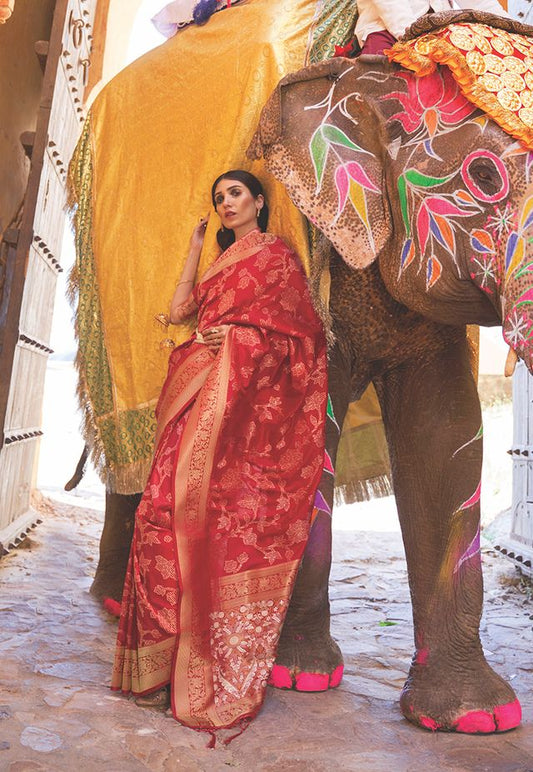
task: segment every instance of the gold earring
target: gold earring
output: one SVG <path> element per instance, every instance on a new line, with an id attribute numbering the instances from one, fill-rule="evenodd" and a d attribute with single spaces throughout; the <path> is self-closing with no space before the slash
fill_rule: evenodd
<path id="1" fill-rule="evenodd" d="M 261 210 L 260 208 L 257 208 L 256 213 L 256 218 L 259 218 Z"/>

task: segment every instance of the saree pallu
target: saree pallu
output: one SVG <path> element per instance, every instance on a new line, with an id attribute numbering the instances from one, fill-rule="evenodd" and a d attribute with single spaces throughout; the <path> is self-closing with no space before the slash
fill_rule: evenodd
<path id="1" fill-rule="evenodd" d="M 111 688 L 142 695 L 170 683 L 173 716 L 183 724 L 199 729 L 227 728 L 254 716 L 260 708 L 298 567 L 306 543 L 314 497 L 322 472 L 327 391 L 325 340 L 320 322 L 312 307 L 305 275 L 295 255 L 278 237 L 253 231 L 222 253 L 193 292 L 199 310 L 197 334 L 171 353 L 168 375 L 157 407 L 158 429 L 153 465 L 137 515 L 122 605 Z M 223 344 L 216 357 L 201 343 L 202 331 L 221 324 L 230 325 Z"/>

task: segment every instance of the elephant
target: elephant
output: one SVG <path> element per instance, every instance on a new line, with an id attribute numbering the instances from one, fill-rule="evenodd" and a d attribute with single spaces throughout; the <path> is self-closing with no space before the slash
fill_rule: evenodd
<path id="1" fill-rule="evenodd" d="M 330 399 L 326 429 L 327 459 L 320 489 L 321 498 L 282 633 L 271 681 L 274 686 L 314 692 L 337 686 L 342 678 L 342 655 L 329 630 L 328 580 L 331 561 L 331 516 L 335 466 L 340 428 L 349 403 L 361 396 L 370 383 L 376 388 L 385 425 L 395 492 L 407 556 L 415 632 L 415 656 L 399 703 L 406 718 L 423 729 L 486 733 L 511 729 L 520 723 L 521 708 L 514 691 L 486 663 L 478 635 L 482 601 L 479 516 L 482 439 L 481 415 L 466 324 L 503 325 L 505 338 L 532 370 L 528 249 L 533 193 L 529 179 L 531 154 L 463 96 L 445 67 L 421 79 L 381 57 L 362 57 L 358 60 L 339 58 L 312 65 L 284 78 L 267 104 L 249 150 L 284 185 L 296 206 L 321 233 L 317 250 L 329 263 L 329 316 L 334 343 L 329 356 Z M 120 600 L 138 488 L 123 492 L 108 486 L 101 558 L 92 593 Z M 463 12 L 435 16 L 429 25 L 456 20 L 502 22 L 494 16 Z M 411 29 L 410 35 L 428 31 L 428 21 Z M 257 6 L 243 4 L 243 15 Z M 88 231 L 78 227 L 80 243 Z"/>
<path id="2" fill-rule="evenodd" d="M 341 426 L 348 404 L 373 383 L 379 398 L 387 437 L 395 495 L 406 553 L 413 612 L 415 653 L 400 700 L 401 712 L 411 723 L 432 730 L 483 733 L 507 731 L 520 724 L 521 708 L 513 689 L 486 663 L 479 636 L 483 589 L 480 550 L 480 500 L 483 427 L 466 325 L 502 325 L 504 339 L 533 373 L 532 271 L 533 181 L 529 178 L 533 154 L 464 96 L 448 68 L 443 66 L 420 78 L 381 55 L 355 59 L 333 58 L 284 77 L 266 105 L 249 151 L 251 158 L 265 158 L 268 170 L 284 184 L 293 202 L 322 233 L 330 254 L 330 310 L 336 343 L 330 353 L 329 386 L 335 425 Z M 330 674 L 329 687 L 338 684 L 342 657 L 329 632 L 328 583 L 331 539 L 330 518 L 322 512 L 308 545 L 283 631 L 271 683 L 296 690 L 303 673 Z M 406 33 L 406 40 L 456 21 L 487 23 L 531 35 L 533 29 L 475 12 L 447 13 L 421 19 Z M 334 467 L 339 432 L 329 430 L 326 449 Z M 509 41 L 508 32 L 501 30 L 494 34 Z"/>

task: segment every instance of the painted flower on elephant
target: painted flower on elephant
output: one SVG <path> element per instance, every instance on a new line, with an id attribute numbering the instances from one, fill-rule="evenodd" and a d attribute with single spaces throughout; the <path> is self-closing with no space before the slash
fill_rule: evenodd
<path id="1" fill-rule="evenodd" d="M 432 288 L 442 275 L 443 265 L 435 253 L 438 248 L 445 250 L 456 262 L 456 246 L 455 229 L 462 228 L 456 218 L 467 218 L 479 213 L 480 206 L 467 191 L 461 189 L 448 193 L 437 193 L 435 189 L 449 182 L 456 173 L 443 177 L 427 175 L 413 168 L 409 168 L 398 178 L 398 192 L 406 235 L 406 239 L 403 246 L 399 271 L 400 275 L 415 260 L 417 244 L 420 264 L 427 258 L 426 269 L 426 289 Z"/>
<path id="2" fill-rule="evenodd" d="M 465 120 L 478 109 L 464 97 L 449 70 L 444 69 L 431 75 L 420 78 L 412 77 L 412 73 L 400 72 L 393 76 L 407 83 L 407 91 L 395 91 L 380 98 L 386 100 L 393 99 L 401 103 L 403 109 L 391 116 L 390 121 L 397 120 L 411 137 L 410 142 L 423 142 L 427 153 L 434 156 L 431 144 L 434 137 L 441 133 L 453 130 L 464 124 Z"/>

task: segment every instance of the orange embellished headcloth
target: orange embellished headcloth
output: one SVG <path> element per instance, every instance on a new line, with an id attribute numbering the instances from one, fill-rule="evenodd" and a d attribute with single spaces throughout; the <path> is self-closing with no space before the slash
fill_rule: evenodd
<path id="1" fill-rule="evenodd" d="M 461 20 L 433 28 L 427 33 L 411 39 L 403 39 L 386 52 L 388 58 L 412 70 L 419 76 L 425 76 L 433 72 L 438 64 L 448 66 L 463 93 L 467 99 L 482 110 L 512 136 L 521 141 L 527 147 L 533 150 L 533 45 L 532 28 L 514 23 L 514 27 L 530 33 L 526 34 L 513 31 L 513 22 L 488 14 L 474 14 L 466 12 L 455 17 Z M 491 24 L 467 20 L 470 16 L 490 18 Z M 417 22 L 407 34 L 406 38 L 417 28 Z M 423 18 L 429 26 L 431 22 L 429 16 Z M 499 28 L 500 22 L 511 29 Z"/>

